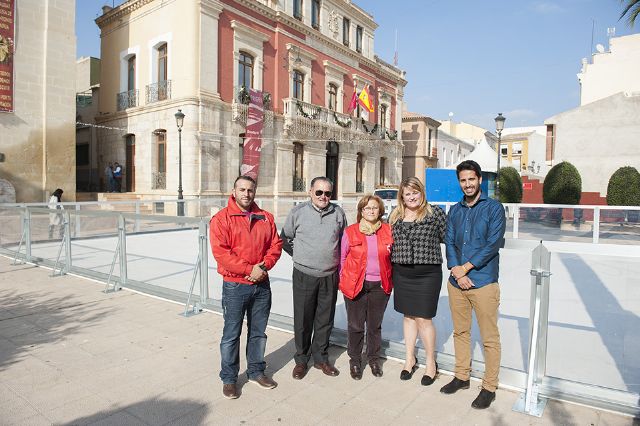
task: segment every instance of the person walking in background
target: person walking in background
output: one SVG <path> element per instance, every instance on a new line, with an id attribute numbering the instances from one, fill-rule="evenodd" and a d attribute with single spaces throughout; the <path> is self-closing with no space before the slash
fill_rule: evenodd
<path id="1" fill-rule="evenodd" d="M 265 389 L 275 388 L 277 383 L 264 374 L 266 364 L 264 359 L 267 337 L 265 332 L 270 312 L 272 296 L 268 272 L 276 263 L 281 256 L 282 242 L 278 234 L 272 214 L 260 209 L 254 201 L 256 188 L 256 181 L 248 176 L 240 176 L 236 180 L 227 206 L 211 218 L 210 225 L 210 240 L 213 255 L 217 263 L 218 271 L 223 276 L 222 302 L 224 325 L 220 343 L 221 359 L 221 368 L 220 377 L 223 383 L 223 396 L 229 399 L 235 399 L 240 396 L 236 384 L 240 367 L 239 360 L 240 337 L 245 313 L 247 320 L 247 344 L 246 351 L 248 380 Z"/>
<path id="2" fill-rule="evenodd" d="M 48 235 L 49 239 L 53 239 L 53 234 L 56 227 L 58 228 L 59 237 L 61 240 L 64 234 L 63 219 L 62 212 L 58 210 L 64 210 L 64 207 L 60 204 L 62 195 L 64 191 L 58 187 L 52 194 L 49 200 L 48 205 L 49 209 L 55 210 L 55 212 L 49 214 L 49 220 Z"/>
<path id="3" fill-rule="evenodd" d="M 114 191 L 117 192 L 122 192 L 122 168 L 118 162 L 114 162 L 113 178 L 115 182 L 115 187 Z"/>
<path id="4" fill-rule="evenodd" d="M 454 328 L 455 376 L 450 383 L 441 388 L 442 393 L 451 394 L 460 389 L 468 389 L 470 385 L 471 359 L 471 339 L 472 311 L 475 313 L 481 336 L 485 363 L 485 372 L 480 393 L 471 404 L 473 408 L 482 409 L 488 408 L 495 398 L 495 392 L 497 388 L 501 354 L 501 347 L 499 331 L 497 323 L 500 298 L 500 291 L 498 283 L 499 269 L 499 248 L 503 245 L 506 223 L 504 210 L 501 203 L 493 199 L 489 199 L 481 190 L 482 179 L 480 166 L 475 161 L 467 160 L 459 164 L 456 169 L 459 184 L 464 194 L 463 199 L 452 207 L 448 215 L 446 236 L 445 238 L 447 263 L 451 273 L 448 283 L 449 302 Z"/>
<path id="5" fill-rule="evenodd" d="M 289 213 L 282 230 L 283 248 L 293 259 L 292 287 L 294 314 L 295 365 L 292 375 L 294 379 L 301 379 L 306 375 L 309 361 L 312 354 L 314 361 L 314 367 L 320 369 L 328 376 L 337 376 L 340 372 L 329 363 L 328 352 L 330 334 L 333 327 L 338 286 L 338 270 L 340 259 L 340 239 L 347 223 L 344 211 L 338 206 L 330 203 L 333 189 L 333 183 L 326 177 L 316 177 L 311 182 L 310 201 L 296 205 Z"/>
<path id="6" fill-rule="evenodd" d="M 110 193 L 114 191 L 115 184 L 114 177 L 113 165 L 114 164 L 110 163 L 105 167 L 104 174 L 105 176 L 106 190 Z"/>
<path id="7" fill-rule="evenodd" d="M 347 227 L 342 235 L 341 246 L 341 262 L 339 287 L 343 294 L 347 314 L 348 332 L 348 343 L 347 350 L 350 360 L 350 376 L 357 381 L 362 378 L 361 359 L 366 325 L 367 358 L 372 374 L 380 378 L 383 374 L 379 359 L 381 344 L 381 327 L 385 310 L 393 287 L 390 256 L 392 241 L 391 227 L 381 220 L 384 211 L 384 201 L 379 197 L 367 193 L 357 204 L 357 222 Z"/>
<path id="8" fill-rule="evenodd" d="M 432 319 L 436 316 L 439 296 L 442 283 L 442 250 L 440 245 L 444 240 L 446 225 L 446 215 L 440 207 L 429 205 L 426 198 L 424 185 L 415 177 L 409 177 L 401 182 L 398 194 L 398 205 L 390 215 L 389 221 L 392 227 L 393 243 L 391 259 L 393 267 L 393 282 L 395 287 L 394 300 L 394 309 L 404 315 L 403 326 L 406 353 L 405 364 L 400 376 L 400 380 L 409 380 L 418 367 L 418 362 L 414 352 L 418 334 L 422 341 L 426 356 L 426 364 L 425 373 L 421 380 L 421 385 L 430 386 L 435 380 L 438 373 L 438 367 L 435 357 L 436 332 Z"/>

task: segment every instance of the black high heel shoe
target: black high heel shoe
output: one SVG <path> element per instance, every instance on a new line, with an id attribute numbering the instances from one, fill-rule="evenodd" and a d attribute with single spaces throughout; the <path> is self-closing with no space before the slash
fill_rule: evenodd
<path id="1" fill-rule="evenodd" d="M 421 385 L 425 386 L 429 386 L 434 383 L 434 382 L 438 375 L 439 374 L 437 360 L 435 363 L 436 370 L 434 375 L 433 378 L 424 374 L 421 380 Z"/>
<path id="2" fill-rule="evenodd" d="M 411 379 L 414 373 L 418 368 L 418 361 L 416 356 L 415 358 L 415 362 L 413 366 L 410 371 L 404 370 L 404 368 L 401 372 L 400 377 L 401 380 L 406 381 Z"/>

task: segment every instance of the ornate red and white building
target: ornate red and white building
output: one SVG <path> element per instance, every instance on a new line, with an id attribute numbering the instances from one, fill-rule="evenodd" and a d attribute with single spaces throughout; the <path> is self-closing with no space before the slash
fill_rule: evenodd
<path id="1" fill-rule="evenodd" d="M 405 80 L 403 71 L 377 57 L 374 52 L 374 32 L 377 26 L 372 16 L 348 0 L 130 0 L 115 8 L 105 7 L 96 22 L 101 30 L 101 76 L 98 124 L 99 170 L 112 160 L 124 164 L 126 190 L 147 197 L 174 197 L 178 183 L 178 133 L 174 116 L 179 108 L 186 115 L 182 132 L 183 189 L 186 198 L 218 195 L 229 192 L 239 172 L 247 117 L 246 88 L 262 90 L 268 107 L 265 113 L 259 180 L 259 195 L 297 196 L 306 192 L 313 177 L 325 175 L 335 180 L 337 199 L 348 199 L 373 190 L 376 185 L 399 183 L 402 170 L 401 112 Z M 376 109 L 366 120 L 360 116 L 360 109 L 347 113 L 354 90 L 361 90 L 367 84 Z"/>

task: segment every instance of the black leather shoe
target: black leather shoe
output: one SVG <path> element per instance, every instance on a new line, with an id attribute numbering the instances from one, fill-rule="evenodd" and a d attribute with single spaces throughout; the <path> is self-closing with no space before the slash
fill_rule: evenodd
<path id="1" fill-rule="evenodd" d="M 381 377 L 383 376 L 383 372 L 380 364 L 378 360 L 373 360 L 369 362 L 369 365 L 373 376 L 377 377 Z"/>
<path id="2" fill-rule="evenodd" d="M 363 372 L 360 366 L 353 363 L 350 367 L 350 373 L 351 377 L 355 380 L 360 380 L 362 377 Z"/>
<path id="3" fill-rule="evenodd" d="M 410 371 L 404 370 L 404 368 L 401 372 L 400 377 L 401 380 L 406 381 L 411 379 L 414 373 L 418 368 L 418 362 L 417 357 L 415 357 L 415 361 L 413 366 Z"/>
<path id="4" fill-rule="evenodd" d="M 472 402 L 471 406 L 476 409 L 484 409 L 488 408 L 495 399 L 495 392 L 491 392 L 483 388 L 482 388 L 477 398 Z"/>
<path id="5" fill-rule="evenodd" d="M 421 385 L 425 386 L 429 386 L 434 383 L 435 379 L 437 378 L 439 373 L 438 370 L 438 365 L 436 361 L 435 366 L 436 368 L 435 373 L 433 377 L 431 377 L 425 374 L 422 378 L 421 381 Z"/>
<path id="6" fill-rule="evenodd" d="M 470 381 L 468 380 L 464 381 L 454 377 L 452 381 L 440 389 L 440 392 L 446 394 L 452 394 L 456 392 L 461 389 L 468 389 L 470 386 Z"/>

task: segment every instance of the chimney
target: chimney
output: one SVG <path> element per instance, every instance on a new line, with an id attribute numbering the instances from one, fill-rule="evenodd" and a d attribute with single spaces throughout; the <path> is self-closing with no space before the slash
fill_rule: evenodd
<path id="1" fill-rule="evenodd" d="M 102 11 L 103 15 L 107 13 L 113 9 L 113 7 L 107 5 L 103 5 L 105 6 L 102 6 Z"/>

